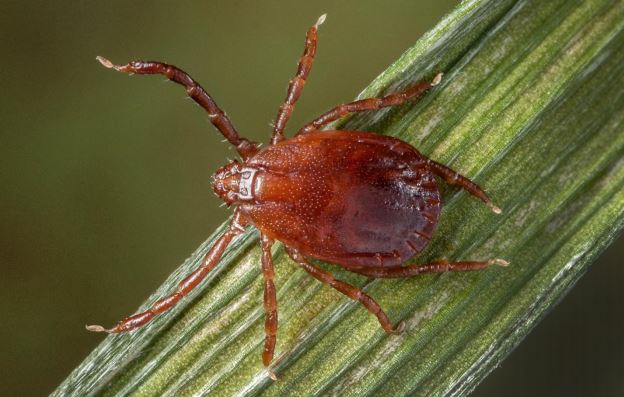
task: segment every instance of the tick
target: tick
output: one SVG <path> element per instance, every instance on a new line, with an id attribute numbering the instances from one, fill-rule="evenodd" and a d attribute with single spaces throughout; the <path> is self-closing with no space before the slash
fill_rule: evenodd
<path id="1" fill-rule="evenodd" d="M 331 274 L 307 260 L 313 258 L 333 263 L 355 273 L 374 278 L 408 277 L 426 273 L 479 270 L 492 265 L 508 265 L 503 259 L 456 262 L 441 260 L 425 264 L 402 265 L 424 248 L 433 234 L 440 216 L 441 200 L 435 176 L 441 177 L 446 183 L 458 185 L 486 204 L 496 213 L 501 213 L 479 186 L 451 169 L 424 156 L 409 144 L 398 139 L 369 132 L 339 130 L 319 131 L 322 127 L 351 113 L 375 110 L 400 104 L 423 94 L 441 81 L 441 73 L 430 81 L 418 83 L 403 91 L 378 98 L 363 99 L 337 106 L 302 127 L 293 138 L 285 138 L 284 130 L 311 70 L 317 46 L 317 29 L 325 20 L 324 14 L 307 32 L 304 52 L 299 61 L 296 77 L 290 80 L 285 102 L 279 107 L 269 146 L 260 150 L 260 144 L 241 137 L 230 120 L 205 90 L 185 72 L 173 65 L 151 61 L 133 61 L 125 65 L 116 65 L 102 57 L 96 58 L 103 66 L 130 74 L 159 74 L 184 87 L 191 98 L 207 111 L 210 121 L 236 149 L 241 158 L 218 169 L 213 178 L 213 191 L 229 205 L 235 208 L 229 226 L 207 253 L 200 266 L 181 282 L 174 293 L 155 302 L 149 310 L 126 318 L 110 329 L 97 325 L 86 326 L 89 331 L 113 333 L 127 332 L 144 325 L 157 315 L 169 309 L 192 290 L 219 262 L 227 246 L 250 225 L 260 230 L 266 333 L 262 362 L 267 368 L 273 359 L 278 325 L 278 315 L 271 248 L 275 241 L 281 241 L 289 257 L 313 277 L 364 305 L 377 319 L 387 333 L 401 332 L 402 325 L 395 327 L 377 302 L 358 288 L 337 279 Z"/>

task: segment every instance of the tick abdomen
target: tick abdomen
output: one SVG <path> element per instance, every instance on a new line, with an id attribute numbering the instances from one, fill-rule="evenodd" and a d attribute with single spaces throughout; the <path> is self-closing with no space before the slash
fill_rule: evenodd
<path id="1" fill-rule="evenodd" d="M 241 205 L 241 209 L 263 233 L 299 250 L 306 255 L 340 264 L 347 267 L 394 266 L 401 264 L 424 248 L 432 234 L 438 219 L 440 202 L 439 192 L 433 176 L 425 167 L 425 160 L 416 150 L 396 139 L 369 133 L 346 131 L 328 131 L 307 134 L 266 148 L 247 161 L 245 165 L 257 169 L 253 202 Z"/>

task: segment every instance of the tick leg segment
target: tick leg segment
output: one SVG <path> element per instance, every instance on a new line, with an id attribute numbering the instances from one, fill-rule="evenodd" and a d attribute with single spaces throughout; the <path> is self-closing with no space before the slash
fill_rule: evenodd
<path id="1" fill-rule="evenodd" d="M 401 92 L 390 94 L 380 98 L 372 98 L 362 99 L 335 107 L 301 128 L 296 135 L 305 134 L 316 130 L 329 123 L 339 119 L 351 113 L 364 111 L 377 110 L 383 108 L 402 104 L 411 99 L 422 94 L 434 86 L 438 85 L 442 77 L 442 73 L 438 73 L 431 82 L 420 82 Z"/>
<path id="2" fill-rule="evenodd" d="M 264 350 L 262 355 L 264 367 L 268 367 L 273 358 L 276 341 L 276 335 L 278 327 L 278 314 L 277 307 L 276 290 L 274 282 L 274 270 L 271 249 L 273 244 L 273 240 L 263 234 L 261 236 L 262 258 L 262 271 L 265 283 L 264 288 L 264 306 L 266 315 L 265 324 L 265 341 Z M 270 372 L 271 378 L 276 379 L 274 374 Z"/>
<path id="3" fill-rule="evenodd" d="M 245 138 L 241 138 L 228 117 L 218 106 L 212 97 L 188 74 L 175 66 L 160 62 L 154 61 L 132 61 L 125 65 L 116 65 L 107 59 L 100 56 L 96 58 L 103 66 L 114 69 L 120 72 L 142 74 L 158 74 L 163 75 L 170 80 L 183 86 L 191 98 L 203 108 L 207 111 L 209 118 L 211 122 L 237 150 L 243 159 L 246 159 L 257 152 L 258 144 Z"/>
<path id="4" fill-rule="evenodd" d="M 286 98 L 284 102 L 280 107 L 277 114 L 272 135 L 271 144 L 274 144 L 284 139 L 283 133 L 287 122 L 290 117 L 295 105 L 301 94 L 307 78 L 311 70 L 317 46 L 317 33 L 318 27 L 326 20 L 326 14 L 323 14 L 317 21 L 307 32 L 304 52 L 299 61 L 296 76 L 290 80 Z"/>
<path id="5" fill-rule="evenodd" d="M 361 289 L 336 279 L 332 274 L 327 272 L 320 268 L 309 263 L 301 253 L 294 249 L 286 247 L 286 250 L 291 258 L 312 276 L 321 282 L 329 285 L 343 294 L 354 300 L 358 301 L 365 306 L 368 311 L 376 316 L 382 328 L 388 333 L 398 333 L 402 331 L 402 324 L 395 328 L 391 323 L 388 317 L 378 303 L 372 298 L 366 294 Z"/>
<path id="6" fill-rule="evenodd" d="M 429 273 L 439 273 L 455 271 L 472 271 L 484 269 L 492 265 L 496 265 L 505 267 L 510 263 L 501 259 L 493 259 L 486 261 L 476 261 L 450 262 L 446 260 L 441 260 L 421 265 L 417 264 L 408 266 L 384 267 L 371 267 L 355 269 L 349 268 L 348 270 L 370 277 L 377 278 L 404 278 Z"/>
<path id="7" fill-rule="evenodd" d="M 130 331 L 146 324 L 155 316 L 169 309 L 196 287 L 204 278 L 219 262 L 225 250 L 235 236 L 242 234 L 245 226 L 247 222 L 237 210 L 234 214 L 228 229 L 223 235 L 219 237 L 215 243 L 205 256 L 200 266 L 182 281 L 178 285 L 176 292 L 166 297 L 155 302 L 150 309 L 144 312 L 133 315 L 121 321 L 114 328 L 106 329 L 99 325 L 90 325 L 86 326 L 86 330 L 97 332 L 118 333 Z"/>
<path id="8" fill-rule="evenodd" d="M 469 179 L 465 177 L 448 167 L 444 165 L 429 159 L 427 159 L 426 165 L 432 172 L 441 177 L 449 184 L 453 185 L 457 185 L 469 192 L 469 193 L 483 201 L 494 213 L 498 214 L 503 213 L 501 209 L 492 203 L 492 202 L 485 192 L 476 184 Z"/>

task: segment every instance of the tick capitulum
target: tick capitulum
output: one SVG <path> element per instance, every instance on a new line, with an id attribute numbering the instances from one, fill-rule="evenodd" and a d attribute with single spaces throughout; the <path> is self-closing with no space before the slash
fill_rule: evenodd
<path id="1" fill-rule="evenodd" d="M 394 327 L 377 302 L 356 287 L 335 279 L 330 273 L 309 262 L 308 257 L 324 260 L 365 276 L 382 278 L 407 277 L 428 273 L 477 270 L 493 265 L 507 266 L 507 262 L 501 259 L 455 262 L 443 260 L 425 264 L 402 265 L 426 246 L 436 227 L 441 208 L 440 195 L 434 174 L 450 184 L 458 185 L 486 204 L 496 213 L 501 213 L 479 186 L 451 169 L 424 156 L 407 143 L 397 139 L 368 132 L 344 131 L 319 131 L 323 126 L 351 113 L 374 110 L 401 104 L 423 94 L 441 81 L 441 73 L 429 81 L 418 83 L 403 91 L 378 98 L 363 99 L 335 107 L 304 126 L 291 138 L 285 139 L 283 131 L 310 72 L 316 51 L 318 26 L 326 20 L 324 14 L 307 32 L 305 47 L 295 77 L 290 81 L 285 101 L 279 108 L 269 146 L 261 150 L 256 142 L 240 137 L 230 120 L 203 88 L 181 69 L 161 62 L 133 61 L 125 65 L 116 65 L 101 56 L 96 59 L 105 67 L 132 74 L 160 74 L 185 88 L 189 96 L 208 112 L 210 121 L 236 149 L 242 160 L 233 162 L 219 169 L 214 176 L 213 189 L 227 204 L 236 207 L 229 227 L 208 252 L 199 267 L 181 282 L 174 293 L 156 302 L 149 310 L 126 318 L 110 329 L 95 325 L 86 327 L 91 331 L 114 333 L 126 332 L 142 326 L 186 296 L 219 262 L 228 244 L 250 224 L 261 232 L 262 270 L 265 282 L 266 336 L 262 360 L 267 368 L 273 359 L 278 322 L 276 294 L 271 248 L 275 241 L 280 241 L 293 261 L 315 278 L 363 304 L 378 320 L 387 333 L 398 332 L 401 327 Z"/>

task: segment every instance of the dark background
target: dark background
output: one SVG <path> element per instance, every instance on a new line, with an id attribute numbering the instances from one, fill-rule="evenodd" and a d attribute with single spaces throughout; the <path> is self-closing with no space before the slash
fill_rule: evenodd
<path id="1" fill-rule="evenodd" d="M 303 47 L 305 30 L 325 11 L 329 17 L 321 29 L 317 63 L 290 123 L 291 130 L 337 103 L 350 100 L 455 5 L 456 1 L 241 1 L 133 2 L 7 1 L 0 2 L 0 187 L 0 316 L 0 378 L 3 395 L 41 395 L 51 392 L 102 338 L 83 329 L 85 323 L 111 324 L 130 313 L 229 215 L 210 191 L 210 174 L 234 154 L 210 126 L 204 113 L 185 98 L 183 91 L 159 77 L 128 77 L 105 69 L 95 62 L 95 55 L 103 55 L 118 63 L 137 58 L 162 60 L 180 65 L 203 83 L 245 136 L 264 141 Z M 624 393 L 621 376 L 624 365 L 622 303 L 622 239 L 598 261 L 574 291 L 476 391 L 476 396 L 515 395 L 615 395 Z"/>

